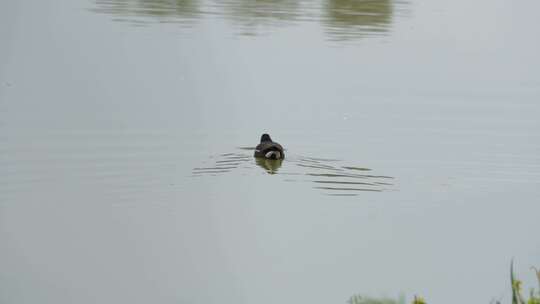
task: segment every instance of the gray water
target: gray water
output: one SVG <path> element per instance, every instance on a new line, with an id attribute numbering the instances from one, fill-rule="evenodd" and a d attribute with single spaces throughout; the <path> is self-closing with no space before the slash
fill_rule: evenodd
<path id="1" fill-rule="evenodd" d="M 0 296 L 0 303 L 342 303 L 355 294 L 390 297 L 421 295 L 431 303 L 488 303 L 493 299 L 510 300 L 508 274 L 510 259 L 516 259 L 516 272 L 528 288 L 535 286 L 529 266 L 540 266 L 540 118 L 540 28 L 537 1 L 433 1 L 275 0 L 253 1 L 171 0 L 25 1 L 9 0 L 0 2 Z M 286 148 L 286 159 L 280 163 L 253 160 L 251 150 L 265 131 Z"/>

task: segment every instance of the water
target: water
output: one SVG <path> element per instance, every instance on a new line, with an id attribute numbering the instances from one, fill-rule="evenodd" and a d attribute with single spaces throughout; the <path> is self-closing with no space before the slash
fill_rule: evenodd
<path id="1" fill-rule="evenodd" d="M 539 222 L 540 172 L 540 29 L 536 16 L 540 4 L 531 0 L 516 4 L 505 1 L 258 1 L 5 1 L 0 4 L 0 199 L 0 303 L 344 303 L 355 293 L 375 296 L 422 295 L 431 303 L 487 303 L 492 299 L 509 300 L 508 274 L 510 258 L 515 258 L 518 276 L 534 287 L 529 266 L 540 266 Z M 286 148 L 286 159 L 280 163 L 254 160 L 251 150 L 265 131 Z"/>

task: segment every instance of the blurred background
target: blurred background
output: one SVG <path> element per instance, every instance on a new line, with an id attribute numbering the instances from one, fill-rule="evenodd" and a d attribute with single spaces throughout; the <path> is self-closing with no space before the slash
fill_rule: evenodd
<path id="1" fill-rule="evenodd" d="M 492 300 L 510 301 L 509 265 L 512 258 L 525 289 L 537 286 L 531 266 L 540 266 L 540 204 L 540 28 L 537 16 L 540 3 L 529 0 L 516 3 L 505 0 L 454 1 L 318 0 L 174 0 L 23 1 L 9 0 L 0 2 L 0 303 L 344 303 L 354 294 L 389 297 L 422 295 L 429 303 L 488 303 Z M 279 163 L 256 162 L 251 151 L 265 132 L 285 147 L 286 159 Z"/>

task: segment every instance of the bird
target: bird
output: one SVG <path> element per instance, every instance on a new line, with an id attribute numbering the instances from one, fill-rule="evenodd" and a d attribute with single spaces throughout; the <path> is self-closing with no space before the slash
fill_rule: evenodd
<path id="1" fill-rule="evenodd" d="M 283 147 L 278 143 L 273 141 L 269 135 L 265 133 L 261 137 L 260 143 L 256 147 L 254 153 L 254 157 L 262 157 L 262 158 L 278 160 L 284 159 L 285 156 Z"/>

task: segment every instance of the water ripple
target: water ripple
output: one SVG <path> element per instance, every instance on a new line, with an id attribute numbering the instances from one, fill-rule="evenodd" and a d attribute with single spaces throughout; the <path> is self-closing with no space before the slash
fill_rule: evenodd
<path id="1" fill-rule="evenodd" d="M 254 158 L 251 153 L 252 148 L 239 148 L 240 152 L 219 154 L 211 157 L 211 164 L 192 168 L 192 177 L 215 176 L 237 172 L 259 167 L 269 174 L 283 177 L 282 180 L 286 182 L 308 182 L 312 184 L 311 188 L 320 191 L 323 195 L 340 196 L 357 196 L 362 192 L 381 192 L 393 189 L 393 177 L 385 175 L 363 174 L 359 172 L 373 171 L 369 168 L 349 165 L 342 165 L 343 161 L 335 159 L 329 159 L 290 155 L 284 160 L 270 160 L 262 158 Z M 291 179 L 290 176 L 305 177 L 305 179 Z M 281 170 L 284 163 L 288 163 L 287 170 Z M 251 170 L 251 174 L 257 174 L 258 170 Z"/>

